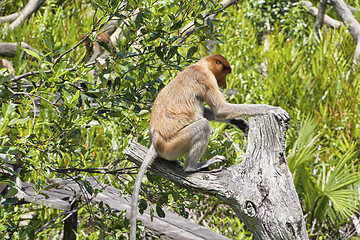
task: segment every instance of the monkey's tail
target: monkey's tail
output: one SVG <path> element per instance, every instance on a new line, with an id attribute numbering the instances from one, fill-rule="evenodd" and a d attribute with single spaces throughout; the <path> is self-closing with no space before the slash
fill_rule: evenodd
<path id="1" fill-rule="evenodd" d="M 151 144 L 150 148 L 146 155 L 137 175 L 136 178 L 133 191 L 131 204 L 130 219 L 130 240 L 136 240 L 136 222 L 137 208 L 137 204 L 139 196 L 140 187 L 142 180 L 143 177 L 149 165 L 151 165 L 155 159 L 158 155 L 158 154 L 153 144 Z"/>

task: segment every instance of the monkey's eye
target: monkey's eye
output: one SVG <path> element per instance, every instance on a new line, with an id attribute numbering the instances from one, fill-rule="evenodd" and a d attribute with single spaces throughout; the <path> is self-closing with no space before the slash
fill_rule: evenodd
<path id="1" fill-rule="evenodd" d="M 221 64 L 223 63 L 219 60 L 216 60 L 216 64 Z"/>

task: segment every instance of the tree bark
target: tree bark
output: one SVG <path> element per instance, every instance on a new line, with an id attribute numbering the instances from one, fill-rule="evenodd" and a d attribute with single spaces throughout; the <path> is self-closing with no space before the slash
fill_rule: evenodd
<path id="1" fill-rule="evenodd" d="M 316 14 L 315 28 L 315 32 L 317 39 L 317 41 L 320 41 L 321 37 L 321 34 L 320 34 L 322 26 L 323 26 L 324 22 L 324 20 L 326 9 L 327 0 L 320 0 L 319 6 L 319 10 L 317 16 Z"/>
<path id="2" fill-rule="evenodd" d="M 341 19 L 345 26 L 347 26 L 349 30 L 355 41 L 356 42 L 358 43 L 360 38 L 360 25 L 358 21 L 357 21 L 348 7 L 343 0 L 330 0 L 331 4 Z"/>
<path id="3" fill-rule="evenodd" d="M 249 119 L 250 127 L 247 150 L 241 163 L 217 171 L 188 173 L 174 164 L 165 160 L 158 159 L 150 166 L 150 170 L 175 183 L 196 192 L 206 193 L 216 197 L 229 205 L 252 233 L 256 239 L 266 240 L 275 239 L 296 239 L 303 240 L 308 238 L 302 212 L 291 174 L 287 166 L 285 155 L 285 137 L 288 125 L 282 122 L 277 121 L 274 116 L 265 115 Z M 141 164 L 148 149 L 137 143 L 131 143 L 126 152 L 130 160 L 137 164 Z"/>
<path id="4" fill-rule="evenodd" d="M 17 17 L 18 19 L 19 14 L 18 13 L 14 13 L 9 15 L 1 17 L 0 18 L 0 23 L 4 23 L 13 22 Z"/>
<path id="5" fill-rule="evenodd" d="M 39 51 L 35 49 L 28 44 L 24 42 L 19 43 L 15 42 L 0 42 L 0 56 L 7 57 L 15 57 L 17 53 L 17 50 L 18 44 L 21 44 L 20 49 L 28 49 L 36 52 L 39 53 Z"/>
<path id="6" fill-rule="evenodd" d="M 39 9 L 41 5 L 46 1 L 44 0 L 29 0 L 29 1 L 22 11 L 20 13 L 17 19 L 12 22 L 9 27 L 12 30 L 22 25 L 25 20 L 26 19 L 30 17 L 33 13 Z"/>
<path id="7" fill-rule="evenodd" d="M 344 1 L 340 0 L 330 0 L 331 4 L 343 22 L 348 28 L 356 43 L 356 49 L 355 49 L 351 68 L 346 77 L 346 80 L 348 80 L 356 65 L 357 67 L 360 54 L 360 24 L 353 15 L 351 11 Z"/>
<path id="8" fill-rule="evenodd" d="M 324 23 L 328 26 L 334 28 L 341 28 L 339 27 L 343 24 L 341 22 L 334 19 L 326 15 L 324 17 Z M 318 15 L 318 9 L 315 7 L 313 5 L 310 1 L 302 1 L 301 3 L 306 7 L 309 14 L 315 17 Z"/>

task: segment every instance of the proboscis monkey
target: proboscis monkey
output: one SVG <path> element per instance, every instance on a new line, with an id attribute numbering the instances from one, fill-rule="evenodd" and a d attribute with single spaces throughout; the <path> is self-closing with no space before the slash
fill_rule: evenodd
<path id="1" fill-rule="evenodd" d="M 222 55 L 215 54 L 206 57 L 194 64 L 186 68 L 181 72 L 168 84 L 159 92 L 153 106 L 150 121 L 150 148 L 138 172 L 134 186 L 131 205 L 130 222 L 131 226 L 130 233 L 130 240 L 136 240 L 136 222 L 137 204 L 141 182 L 147 168 L 154 160 L 158 156 L 170 161 L 176 160 L 182 156 L 187 155 L 184 165 L 185 172 L 193 172 L 208 168 L 211 165 L 225 160 L 223 156 L 216 156 L 206 161 L 199 162 L 207 147 L 210 134 L 210 127 L 209 120 L 225 122 L 234 124 L 246 132 L 248 127 L 246 121 L 238 118 L 245 116 L 249 116 L 269 114 L 273 114 L 279 119 L 283 121 L 288 121 L 290 117 L 286 111 L 279 107 L 275 107 L 263 104 L 231 104 L 225 101 L 223 94 L 220 92 L 219 87 L 226 87 L 226 76 L 231 72 L 231 68 L 227 60 Z M 204 101 L 209 105 L 211 109 L 204 107 Z"/>
<path id="2" fill-rule="evenodd" d="M 12 77 L 15 76 L 15 70 L 11 63 L 7 60 L 3 58 L 0 57 L 0 69 L 5 68 L 7 68 L 9 70 L 10 74 Z"/>
<path id="3" fill-rule="evenodd" d="M 86 38 L 85 39 L 83 42 L 84 45 L 87 51 L 87 52 L 91 57 L 89 61 L 90 62 L 96 61 L 95 60 L 95 59 L 103 54 L 105 50 L 100 46 L 98 42 L 104 42 L 109 45 L 110 50 L 111 48 L 111 42 L 109 34 L 105 32 L 103 32 L 96 37 L 96 41 L 92 42 L 91 42 L 90 38 L 86 35 L 82 35 L 82 38 Z"/>

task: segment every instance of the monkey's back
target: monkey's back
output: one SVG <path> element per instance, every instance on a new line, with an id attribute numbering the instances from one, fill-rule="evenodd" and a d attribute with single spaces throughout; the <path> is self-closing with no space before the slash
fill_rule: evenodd
<path id="1" fill-rule="evenodd" d="M 203 71 L 199 70 L 199 66 L 193 65 L 188 67 L 181 72 L 160 91 L 154 103 L 151 114 L 150 121 L 150 127 L 161 135 L 165 139 L 169 139 L 179 131 L 190 124 L 202 118 L 203 118 L 203 101 L 205 89 L 198 81 Z"/>

